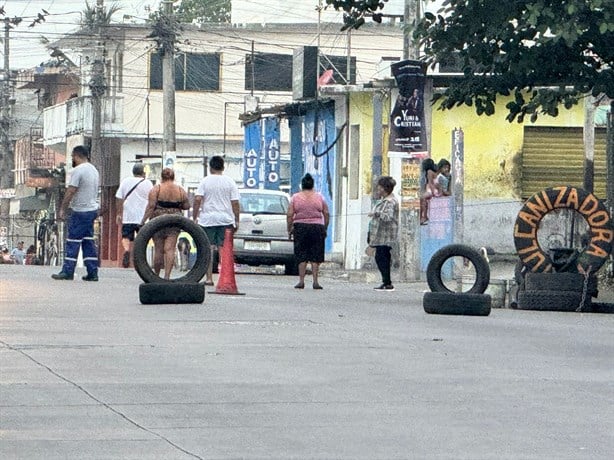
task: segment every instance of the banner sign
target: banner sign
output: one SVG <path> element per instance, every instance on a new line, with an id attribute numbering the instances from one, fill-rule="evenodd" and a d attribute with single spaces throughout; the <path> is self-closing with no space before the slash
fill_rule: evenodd
<path id="1" fill-rule="evenodd" d="M 413 157 L 422 157 L 427 155 L 428 150 L 424 112 L 424 92 L 426 79 L 423 64 L 418 61 L 406 60 L 390 65 L 398 87 L 399 94 L 390 116 L 390 124 L 389 151 L 409 154 Z"/>
<path id="2" fill-rule="evenodd" d="M 264 138 L 264 189 L 279 190 L 280 178 L 280 118 L 272 117 L 264 119 L 264 127 L 265 131 Z"/>
<path id="3" fill-rule="evenodd" d="M 260 165 L 261 143 L 261 128 L 260 121 L 256 121 L 245 125 L 243 170 L 243 184 L 245 188 L 259 188 L 260 184 Z"/>

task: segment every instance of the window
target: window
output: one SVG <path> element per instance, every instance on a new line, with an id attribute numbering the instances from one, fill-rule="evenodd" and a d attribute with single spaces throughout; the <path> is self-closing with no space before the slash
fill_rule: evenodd
<path id="1" fill-rule="evenodd" d="M 254 91 L 292 91 L 293 59 L 293 55 L 270 53 L 254 53 L 252 62 L 252 54 L 246 54 L 245 67 L 245 90 L 252 90 L 252 80 Z M 333 77 L 336 83 L 341 84 L 346 84 L 345 79 L 347 75 L 347 58 L 344 56 L 333 56 L 321 55 L 320 60 L 320 74 L 328 69 L 334 69 Z M 356 78 L 356 58 L 351 56 L 350 67 L 350 80 L 349 84 L 355 84 Z"/>
<path id="2" fill-rule="evenodd" d="M 179 53 L 175 55 L 175 89 L 178 91 L 220 91 L 220 64 L 221 58 L 219 53 L 200 54 L 190 53 Z M 162 89 L 162 56 L 158 53 L 152 53 L 150 56 L 150 89 Z"/>

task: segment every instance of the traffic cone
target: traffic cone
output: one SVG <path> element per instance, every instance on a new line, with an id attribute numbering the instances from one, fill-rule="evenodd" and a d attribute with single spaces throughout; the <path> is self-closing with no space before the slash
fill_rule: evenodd
<path id="1" fill-rule="evenodd" d="M 218 282 L 214 294 L 241 295 L 245 294 L 238 292 L 235 277 L 234 266 L 233 243 L 233 233 L 232 229 L 228 228 L 225 231 L 224 244 L 221 249 L 220 254 L 220 266 Z"/>

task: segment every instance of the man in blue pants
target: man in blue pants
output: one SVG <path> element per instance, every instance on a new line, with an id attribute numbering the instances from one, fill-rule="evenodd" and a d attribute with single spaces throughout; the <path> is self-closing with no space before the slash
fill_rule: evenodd
<path id="1" fill-rule="evenodd" d="M 67 210 L 71 209 L 68 217 L 64 264 L 60 273 L 51 275 L 54 280 L 73 280 L 79 250 L 82 249 L 84 263 L 87 270 L 87 275 L 81 278 L 86 281 L 98 281 L 98 259 L 94 236 L 94 221 L 97 217 L 98 209 L 97 199 L 99 184 L 99 174 L 96 168 L 89 161 L 89 150 L 84 146 L 76 146 L 72 152 L 72 163 L 73 167 L 67 189 L 59 211 L 59 220 L 64 220 Z"/>

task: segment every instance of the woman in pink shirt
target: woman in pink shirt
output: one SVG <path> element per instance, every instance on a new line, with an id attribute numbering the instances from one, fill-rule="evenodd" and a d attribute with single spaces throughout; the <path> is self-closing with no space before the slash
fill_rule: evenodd
<path id="1" fill-rule="evenodd" d="M 313 278 L 313 289 L 323 289 L 318 280 L 319 265 L 324 261 L 324 254 L 326 234 L 329 221 L 329 212 L 326 202 L 320 193 L 314 190 L 314 178 L 307 172 L 301 182 L 302 190 L 292 196 L 287 213 L 287 223 L 289 236 L 294 239 L 294 252 L 299 270 L 299 281 L 294 288 L 303 289 L 307 263 L 311 263 Z"/>

